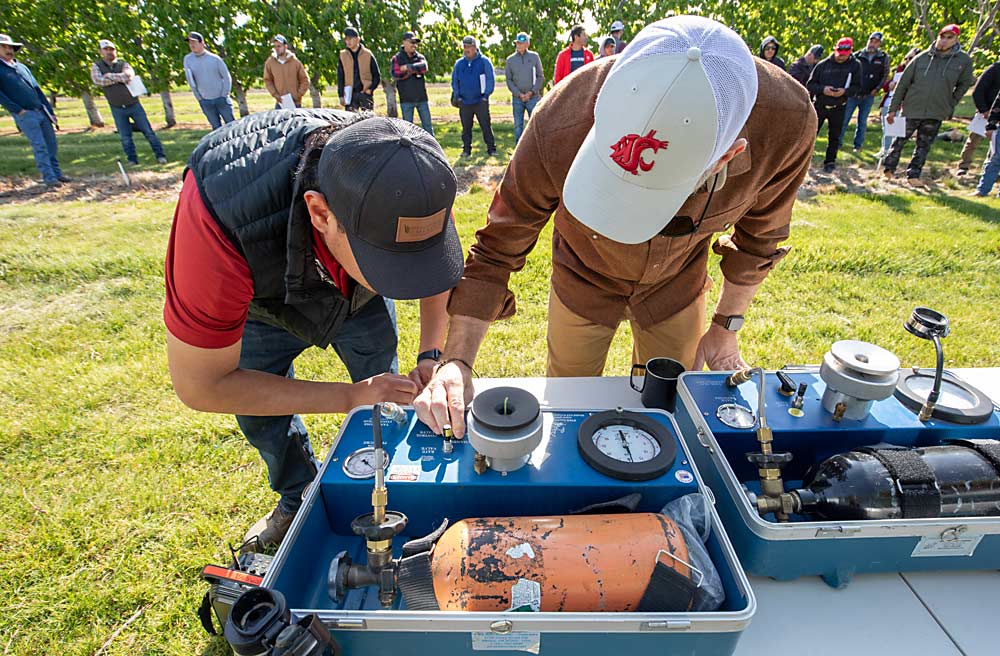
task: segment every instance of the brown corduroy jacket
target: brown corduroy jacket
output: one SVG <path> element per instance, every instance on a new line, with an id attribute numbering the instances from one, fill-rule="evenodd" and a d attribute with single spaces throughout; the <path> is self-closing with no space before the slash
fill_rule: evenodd
<path id="1" fill-rule="evenodd" d="M 276 100 L 280 101 L 281 95 L 290 94 L 298 105 L 309 88 L 309 80 L 304 65 L 292 52 L 288 51 L 284 63 L 279 62 L 273 54 L 266 60 L 264 67 L 264 81 L 266 89 Z"/>
<path id="2" fill-rule="evenodd" d="M 757 285 L 788 250 L 778 245 L 788 237 L 792 206 L 811 159 L 817 119 L 804 88 L 779 68 L 757 61 L 758 97 L 741 135 L 750 145 L 729 163 L 727 183 L 714 193 L 704 219 L 693 234 L 678 237 L 658 236 L 639 245 L 610 241 L 577 221 L 562 203 L 562 189 L 572 161 L 593 123 L 594 104 L 615 56 L 590 64 L 545 96 L 535 110 L 492 201 L 485 226 L 478 231 L 468 256 L 463 277 L 450 296 L 448 313 L 491 321 L 512 317 L 517 306 L 508 285 L 510 274 L 521 269 L 550 216 L 554 219 L 552 288 L 564 305 L 577 314 L 600 325 L 615 326 L 624 318 L 627 307 L 642 327 L 654 326 L 690 304 L 711 284 L 707 274 L 708 252 L 714 233 L 723 232 L 711 247 L 721 258 L 721 269 L 726 280 L 738 285 Z M 704 188 L 690 196 L 676 216 L 700 217 L 709 195 Z M 622 220 L 627 220 L 628 200 L 621 204 Z"/>

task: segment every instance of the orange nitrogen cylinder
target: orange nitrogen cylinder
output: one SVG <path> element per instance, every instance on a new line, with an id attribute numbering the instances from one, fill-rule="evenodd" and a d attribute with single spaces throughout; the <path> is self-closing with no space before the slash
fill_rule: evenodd
<path id="1" fill-rule="evenodd" d="M 514 585 L 534 585 L 521 581 L 536 582 L 540 591 L 540 611 L 594 612 L 635 611 L 649 582 L 657 561 L 690 578 L 689 558 L 686 543 L 678 527 L 670 518 L 658 513 L 467 519 L 452 525 L 437 542 L 432 557 L 433 588 L 441 610 L 466 611 L 506 611 L 521 595 L 511 596 Z"/>

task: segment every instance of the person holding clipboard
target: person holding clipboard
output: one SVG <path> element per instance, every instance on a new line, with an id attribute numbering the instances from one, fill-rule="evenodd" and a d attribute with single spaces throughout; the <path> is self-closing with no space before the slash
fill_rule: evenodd
<path id="1" fill-rule="evenodd" d="M 91 78 L 94 84 L 101 88 L 109 104 L 120 139 L 129 164 L 138 165 L 138 157 L 133 138 L 133 124 L 146 138 L 158 163 L 165 164 L 167 160 L 163 146 L 152 127 L 138 97 L 147 91 L 128 63 L 118 58 L 115 44 L 109 40 L 103 39 L 99 41 L 100 58 L 91 66 Z"/>

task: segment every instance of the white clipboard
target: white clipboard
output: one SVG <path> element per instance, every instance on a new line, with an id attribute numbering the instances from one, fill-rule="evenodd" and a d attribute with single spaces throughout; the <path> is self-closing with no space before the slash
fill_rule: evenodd
<path id="1" fill-rule="evenodd" d="M 148 93 L 147 89 L 139 76 L 133 76 L 129 83 L 126 86 L 133 97 L 138 97 L 147 95 Z"/>
<path id="2" fill-rule="evenodd" d="M 982 136 L 986 136 L 987 119 L 977 112 L 970 122 L 968 128 L 970 133 L 974 133 Z"/>
<path id="3" fill-rule="evenodd" d="M 901 113 L 894 118 L 894 122 L 890 125 L 887 121 L 883 119 L 883 137 L 901 138 L 906 136 L 906 119 Z"/>
<path id="4" fill-rule="evenodd" d="M 349 106 L 351 103 L 353 87 L 351 86 L 344 86 L 344 107 Z"/>
<path id="5" fill-rule="evenodd" d="M 283 109 L 295 109 L 296 107 L 294 100 L 291 94 L 283 94 L 280 99 L 280 107 Z"/>

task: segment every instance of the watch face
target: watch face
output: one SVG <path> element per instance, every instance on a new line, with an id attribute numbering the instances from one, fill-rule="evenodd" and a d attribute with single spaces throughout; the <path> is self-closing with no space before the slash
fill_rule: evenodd
<path id="1" fill-rule="evenodd" d="M 732 316 L 727 319 L 726 324 L 726 329 L 733 331 L 737 331 L 743 327 L 744 321 L 744 316 Z"/>

